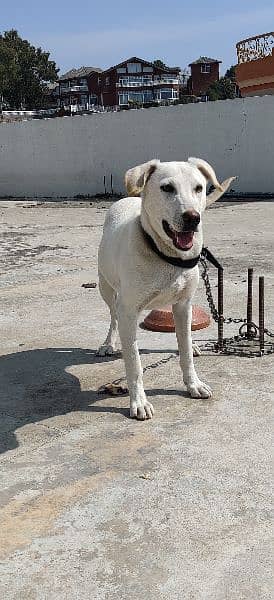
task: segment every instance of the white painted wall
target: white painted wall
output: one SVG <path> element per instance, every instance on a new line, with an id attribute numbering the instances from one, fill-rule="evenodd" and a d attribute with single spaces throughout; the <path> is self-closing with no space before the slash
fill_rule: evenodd
<path id="1" fill-rule="evenodd" d="M 0 125 L 0 196 L 48 197 L 98 193 L 103 191 L 103 176 L 113 174 L 115 191 L 124 191 L 123 180 L 125 171 L 130 167 L 155 157 L 165 160 L 184 160 L 189 156 L 197 156 L 208 160 L 215 168 L 219 179 L 234 175 L 240 177 L 233 187 L 234 191 L 274 193 L 274 96 L 265 96 L 192 105 L 181 105 L 174 107 L 163 107 L 117 113 L 107 113 L 39 121 L 32 121 Z"/>

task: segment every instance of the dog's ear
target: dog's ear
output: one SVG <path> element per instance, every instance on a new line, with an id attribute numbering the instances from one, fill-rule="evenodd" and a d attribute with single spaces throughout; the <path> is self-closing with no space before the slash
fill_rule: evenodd
<path id="1" fill-rule="evenodd" d="M 141 192 L 144 188 L 147 182 L 152 174 L 160 163 L 159 159 L 154 159 L 150 161 L 143 164 L 130 169 L 126 172 L 125 177 L 125 184 L 127 192 L 129 196 L 139 196 Z"/>
<path id="2" fill-rule="evenodd" d="M 207 194 L 206 207 L 207 208 L 212 204 L 218 200 L 228 189 L 233 181 L 237 179 L 237 177 L 231 177 L 223 181 L 221 185 L 222 191 L 218 189 L 216 189 L 208 195 Z"/>
<path id="3" fill-rule="evenodd" d="M 198 168 L 208 181 L 210 181 L 216 189 L 211 193 L 207 195 L 206 208 L 215 202 L 227 191 L 233 180 L 237 179 L 236 177 L 232 177 L 227 179 L 220 184 L 217 179 L 214 169 L 207 162 L 202 159 L 191 157 L 187 161 L 192 164 Z"/>
<path id="4" fill-rule="evenodd" d="M 205 160 L 198 158 L 190 157 L 187 161 L 197 167 L 207 180 L 207 181 L 211 181 L 211 182 L 215 188 L 221 191 L 222 191 L 222 187 L 220 183 L 218 181 L 214 170 L 209 163 L 208 164 Z"/>

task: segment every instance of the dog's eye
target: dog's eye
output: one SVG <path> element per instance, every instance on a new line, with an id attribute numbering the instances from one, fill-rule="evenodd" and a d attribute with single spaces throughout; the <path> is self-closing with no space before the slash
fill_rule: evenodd
<path id="1" fill-rule="evenodd" d="M 195 193 L 201 193 L 203 189 L 202 185 L 198 184 L 195 188 Z"/>
<path id="2" fill-rule="evenodd" d="M 166 192 L 167 193 L 174 193 L 175 191 L 175 189 L 173 185 L 171 184 L 164 184 L 160 186 L 162 191 Z"/>

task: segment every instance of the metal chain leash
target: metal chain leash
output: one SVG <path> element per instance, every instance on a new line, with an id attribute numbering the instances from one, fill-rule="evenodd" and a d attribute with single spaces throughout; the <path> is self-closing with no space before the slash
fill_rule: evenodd
<path id="1" fill-rule="evenodd" d="M 102 394 L 108 393 L 114 396 L 119 395 L 123 395 L 128 393 L 127 385 L 122 385 L 123 382 L 126 382 L 126 377 L 124 376 L 102 386 L 97 391 Z M 173 352 L 175 353 L 171 353 L 166 357 L 156 362 L 149 364 L 143 368 L 143 375 L 150 369 L 155 369 L 160 366 L 167 363 L 172 360 L 178 357 L 178 351 Z"/>
<path id="2" fill-rule="evenodd" d="M 144 367 L 142 372 L 144 376 L 147 371 L 151 369 L 155 369 L 164 364 L 168 363 L 169 361 L 174 359 L 178 357 L 178 351 L 174 351 L 174 353 L 170 353 L 167 357 L 160 359 L 157 361 L 153 363 L 151 363 Z M 121 382 L 126 380 L 126 377 L 123 377 L 113 381 L 112 384 L 117 385 L 119 385 Z"/>
<path id="3" fill-rule="evenodd" d="M 207 301 L 210 309 L 211 314 L 215 322 L 218 322 L 219 317 L 218 312 L 216 306 L 214 302 L 211 286 L 209 279 L 208 271 L 208 267 L 206 259 L 202 257 L 200 257 L 200 262 L 202 266 L 202 269 L 201 276 L 203 280 L 205 287 Z"/>
<path id="4" fill-rule="evenodd" d="M 219 319 L 219 315 L 214 300 L 213 295 L 208 273 L 208 267 L 207 260 L 201 256 L 200 261 L 202 268 L 201 276 L 203 280 L 205 288 L 207 300 L 210 310 L 212 317 L 216 323 Z M 223 323 L 229 324 L 234 323 L 236 324 L 243 323 L 243 324 L 247 322 L 247 318 L 236 318 L 228 317 L 223 319 Z M 269 330 L 265 328 L 264 332 L 268 337 L 274 338 L 274 333 Z"/>

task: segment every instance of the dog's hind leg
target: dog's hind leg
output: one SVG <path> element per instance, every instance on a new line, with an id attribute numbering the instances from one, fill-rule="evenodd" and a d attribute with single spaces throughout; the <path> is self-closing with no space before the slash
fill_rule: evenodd
<path id="1" fill-rule="evenodd" d="M 109 308 L 111 320 L 109 330 L 106 339 L 101 347 L 99 348 L 98 353 L 99 356 L 110 356 L 116 353 L 117 349 L 118 329 L 117 313 L 116 304 L 116 293 L 100 272 L 99 273 L 99 287 L 101 295 L 104 300 Z"/>

